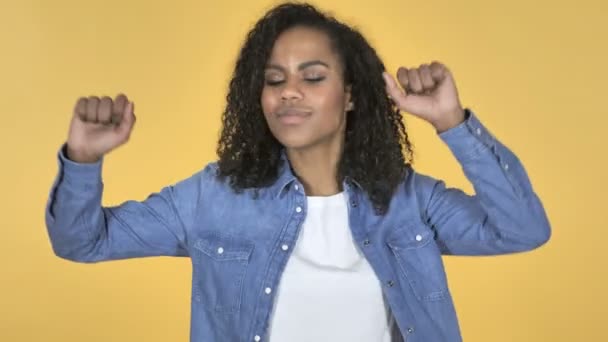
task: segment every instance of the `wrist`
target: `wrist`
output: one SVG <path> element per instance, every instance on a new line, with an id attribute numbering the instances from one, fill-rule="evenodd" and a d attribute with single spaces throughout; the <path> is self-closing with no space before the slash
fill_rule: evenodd
<path id="1" fill-rule="evenodd" d="M 433 124 L 434 128 L 436 129 L 437 133 L 442 133 L 448 130 L 457 126 L 465 121 L 465 110 L 459 106 L 458 108 L 452 111 L 441 116 L 441 120 L 439 120 Z"/>
<path id="2" fill-rule="evenodd" d="M 66 158 L 76 163 L 94 163 L 98 162 L 101 158 L 102 157 L 96 156 L 95 156 L 73 149 L 68 145 L 66 144 L 65 150 L 64 150 Z"/>

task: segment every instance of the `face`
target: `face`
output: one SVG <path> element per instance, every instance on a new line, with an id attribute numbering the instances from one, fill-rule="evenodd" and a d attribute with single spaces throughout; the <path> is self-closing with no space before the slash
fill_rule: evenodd
<path id="1" fill-rule="evenodd" d="M 329 37 L 321 31 L 309 28 L 295 27 L 282 33 L 276 41 L 266 66 L 264 85 L 261 98 L 262 108 L 269 128 L 278 141 L 289 149 L 304 149 L 327 144 L 342 143 L 346 124 L 346 111 L 349 105 L 350 93 L 344 83 L 342 75 L 343 69 L 338 56 L 331 48 Z"/>

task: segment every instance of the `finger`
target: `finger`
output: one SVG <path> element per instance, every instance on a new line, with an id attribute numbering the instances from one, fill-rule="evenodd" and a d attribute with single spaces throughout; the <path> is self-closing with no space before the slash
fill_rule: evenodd
<path id="1" fill-rule="evenodd" d="M 408 69 L 408 73 L 407 71 L 410 87 L 410 89 L 415 93 L 419 94 L 423 92 L 423 88 L 421 80 L 419 73 L 417 69 Z"/>
<path id="2" fill-rule="evenodd" d="M 134 102 L 128 102 L 124 109 L 122 115 L 122 119 L 116 129 L 122 135 L 124 140 L 128 140 L 134 124 L 136 120 L 134 112 Z"/>
<path id="3" fill-rule="evenodd" d="M 122 120 L 123 114 L 128 103 L 129 102 L 127 97 L 123 94 L 118 94 L 120 95 L 117 95 L 114 101 L 114 105 L 112 111 L 112 123 L 118 124 Z"/>
<path id="4" fill-rule="evenodd" d="M 87 102 L 87 98 L 85 97 L 80 97 L 77 101 L 74 108 L 74 114 L 78 116 L 80 120 L 85 121 L 87 120 L 86 116 Z"/>
<path id="5" fill-rule="evenodd" d="M 97 114 L 97 118 L 100 123 L 105 124 L 109 124 L 111 120 L 112 103 L 112 99 L 107 96 L 105 96 L 101 98 L 98 109 Z"/>
<path id="6" fill-rule="evenodd" d="M 385 72 L 383 72 L 383 77 L 385 81 L 388 94 L 395 102 L 397 98 L 401 96 L 405 96 L 405 94 L 401 88 L 400 88 L 395 80 L 389 73 Z"/>
<path id="7" fill-rule="evenodd" d="M 397 73 L 397 78 L 398 80 L 407 95 L 410 86 L 408 76 L 408 69 L 403 67 L 399 67 Z"/>
<path id="8" fill-rule="evenodd" d="M 397 107 L 401 109 L 405 108 L 405 105 L 407 101 L 407 96 L 405 92 L 401 89 L 395 80 L 391 75 L 384 71 L 383 76 L 387 85 L 387 91 L 389 95 Z"/>
<path id="9" fill-rule="evenodd" d="M 431 76 L 435 82 L 439 83 L 442 82 L 445 77 L 447 69 L 440 63 L 436 61 L 433 61 L 430 66 Z"/>
<path id="10" fill-rule="evenodd" d="M 99 98 L 97 97 L 92 96 L 88 98 L 87 102 L 86 117 L 88 122 L 95 123 L 97 122 L 97 111 L 99 103 Z"/>
<path id="11" fill-rule="evenodd" d="M 429 65 L 425 64 L 424 64 L 419 67 L 419 72 L 422 85 L 425 92 L 430 92 L 434 89 L 436 84 L 434 80 L 432 78 L 430 69 Z"/>

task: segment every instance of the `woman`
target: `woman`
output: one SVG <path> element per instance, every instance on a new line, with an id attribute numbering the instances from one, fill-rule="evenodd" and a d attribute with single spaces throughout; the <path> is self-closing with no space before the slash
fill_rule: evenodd
<path id="1" fill-rule="evenodd" d="M 80 98 L 76 104 L 67 142 L 59 151 L 59 172 L 47 204 L 46 221 L 53 248 L 57 256 L 82 263 L 159 255 L 190 256 L 193 265 L 191 341 L 457 341 L 462 340 L 440 255 L 491 255 L 531 250 L 547 242 L 551 230 L 544 211 L 517 156 L 488 133 L 475 114 L 461 106 L 451 72 L 438 62 L 396 72 L 403 91 L 360 33 L 306 4 L 283 4 L 269 11 L 250 32 L 241 50 L 229 89 L 218 148 L 219 160 L 184 180 L 149 196 L 144 202 L 128 201 L 115 207 L 102 207 L 101 167 L 104 155 L 127 141 L 135 121 L 134 106 L 125 96 Z M 411 166 L 412 151 L 400 112 L 408 112 L 429 122 L 457 158 L 476 191 L 475 197 L 445 186 L 442 181 L 417 173 Z"/>

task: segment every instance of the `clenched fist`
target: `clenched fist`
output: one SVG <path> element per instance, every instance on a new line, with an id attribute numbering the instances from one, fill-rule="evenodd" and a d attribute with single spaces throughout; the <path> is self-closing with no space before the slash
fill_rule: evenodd
<path id="1" fill-rule="evenodd" d="M 438 132 L 443 132 L 461 123 L 465 118 L 464 110 L 460 103 L 455 83 L 451 73 L 446 66 L 438 62 L 434 62 L 430 64 L 423 64 L 416 68 L 408 68 L 400 67 L 397 72 L 397 79 L 402 88 L 401 89 L 393 77 L 387 72 L 383 73 L 387 92 L 399 109 L 414 115 L 432 124 Z"/>
<path id="2" fill-rule="evenodd" d="M 134 105 L 125 95 L 120 94 L 113 100 L 109 97 L 100 98 L 92 96 L 87 98 L 83 97 L 78 100 L 75 106 L 70 126 L 67 144 L 67 157 L 71 160 L 81 163 L 92 163 L 98 161 L 107 153 L 128 141 L 135 122 Z"/>

